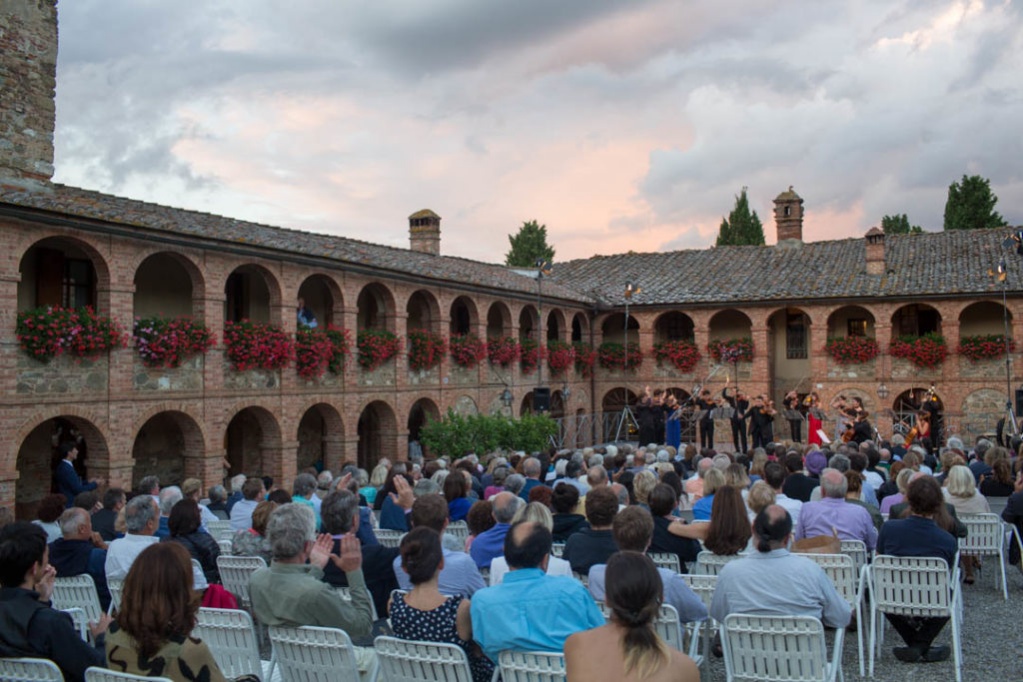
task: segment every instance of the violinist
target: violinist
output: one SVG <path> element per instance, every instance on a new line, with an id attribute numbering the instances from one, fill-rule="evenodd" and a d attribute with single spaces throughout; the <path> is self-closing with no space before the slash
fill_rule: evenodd
<path id="1" fill-rule="evenodd" d="M 681 413 L 680 406 L 677 399 L 674 394 L 668 393 L 664 402 L 665 426 L 665 443 L 672 446 L 678 451 L 681 444 Z"/>
<path id="2" fill-rule="evenodd" d="M 930 414 L 922 410 L 916 414 L 916 422 L 907 435 L 905 440 L 904 447 L 908 450 L 913 444 L 920 444 L 929 454 L 931 451 L 931 431 Z"/>
<path id="3" fill-rule="evenodd" d="M 819 395 L 815 392 L 811 392 L 804 400 L 804 406 L 807 410 L 808 428 L 808 443 L 822 446 L 822 440 L 819 433 L 822 429 L 822 421 L 819 417 L 820 403 Z"/>
<path id="4" fill-rule="evenodd" d="M 926 412 L 930 419 L 930 438 L 931 448 L 927 449 L 930 454 L 933 448 L 939 447 L 942 441 L 942 431 L 943 421 L 941 411 L 941 402 L 937 396 L 935 387 L 932 385 L 928 391 L 920 407 L 921 411 Z"/>
<path id="5" fill-rule="evenodd" d="M 872 439 L 872 428 L 868 419 L 870 414 L 862 409 L 856 415 L 856 419 L 853 428 L 852 440 L 859 445 L 867 441 Z"/>
<path id="6" fill-rule="evenodd" d="M 750 421 L 749 431 L 753 448 L 762 447 L 766 448 L 767 444 L 774 441 L 773 430 L 774 419 L 776 412 L 771 401 L 761 394 L 754 398 L 752 407 L 749 411 Z"/>
<path id="7" fill-rule="evenodd" d="M 714 423 L 713 410 L 718 407 L 717 402 L 711 398 L 711 391 L 708 389 L 703 389 L 695 402 L 695 404 L 700 413 L 699 427 L 701 448 L 714 448 Z"/>
<path id="8" fill-rule="evenodd" d="M 735 411 L 730 420 L 733 444 L 736 453 L 747 453 L 747 428 L 746 421 L 750 404 L 748 396 L 736 388 L 734 396 L 729 395 L 727 385 L 722 394 L 724 401 Z"/>
<path id="9" fill-rule="evenodd" d="M 844 433 L 847 430 L 844 422 L 847 405 L 847 399 L 845 395 L 840 394 L 831 400 L 830 409 L 837 411 L 837 415 L 834 417 L 835 421 L 834 442 L 842 442 Z"/>
<path id="10" fill-rule="evenodd" d="M 791 438 L 794 443 L 798 443 L 802 442 L 802 432 L 803 418 L 792 418 L 794 414 L 800 412 L 801 402 L 795 389 L 786 394 L 783 400 L 783 406 L 788 413 L 785 418 L 789 422 Z"/>
<path id="11" fill-rule="evenodd" d="M 656 423 L 654 397 L 649 386 L 646 386 L 643 395 L 636 405 L 635 414 L 638 430 L 639 445 L 644 446 L 656 442 L 660 442 L 656 427 Z"/>

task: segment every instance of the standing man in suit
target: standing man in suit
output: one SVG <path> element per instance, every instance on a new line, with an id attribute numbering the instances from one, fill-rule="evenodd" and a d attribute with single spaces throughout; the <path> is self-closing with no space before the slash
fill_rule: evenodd
<path id="1" fill-rule="evenodd" d="M 55 472 L 55 476 L 58 492 L 64 495 L 67 501 L 66 506 L 70 508 L 75 497 L 79 493 L 96 489 L 98 485 L 102 483 L 102 479 L 95 479 L 87 483 L 83 481 L 75 469 L 74 462 L 77 458 L 79 453 L 76 444 L 72 441 L 64 441 L 59 447 L 60 461 Z"/>

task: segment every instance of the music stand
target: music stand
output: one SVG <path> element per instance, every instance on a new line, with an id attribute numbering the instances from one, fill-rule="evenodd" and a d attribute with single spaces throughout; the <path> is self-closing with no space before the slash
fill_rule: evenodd
<path id="1" fill-rule="evenodd" d="M 637 433 L 639 430 L 639 425 L 629 405 L 625 405 L 619 417 L 619 421 L 615 436 L 615 441 L 620 443 L 622 429 L 630 420 Z M 629 431 L 627 430 L 625 435 L 629 436 Z"/>
<path id="2" fill-rule="evenodd" d="M 736 414 L 736 410 L 730 406 L 721 406 L 711 411 L 715 419 L 731 419 Z"/>
<path id="3" fill-rule="evenodd" d="M 783 417 L 788 421 L 805 421 L 805 418 L 801 412 L 797 410 L 787 409 L 782 411 Z"/>

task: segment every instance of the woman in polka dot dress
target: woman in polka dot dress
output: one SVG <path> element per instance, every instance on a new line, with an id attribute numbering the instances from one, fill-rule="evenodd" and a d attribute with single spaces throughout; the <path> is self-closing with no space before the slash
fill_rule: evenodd
<path id="1" fill-rule="evenodd" d="M 443 554 L 440 535 L 432 529 L 419 527 L 404 535 L 400 547 L 402 569 L 409 575 L 413 588 L 408 594 L 395 593 L 389 607 L 391 626 L 394 634 L 401 639 L 454 644 L 465 650 L 469 660 L 474 682 L 489 682 L 493 675 L 494 665 L 472 640 L 469 599 L 458 596 L 446 597 L 439 592 L 438 580 L 443 564 Z"/>

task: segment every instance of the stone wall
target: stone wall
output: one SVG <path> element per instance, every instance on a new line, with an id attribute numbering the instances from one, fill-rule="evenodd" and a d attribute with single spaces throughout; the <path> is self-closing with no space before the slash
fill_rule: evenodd
<path id="1" fill-rule="evenodd" d="M 16 390 L 19 395 L 54 396 L 64 395 L 81 397 L 104 393 L 108 387 L 109 363 L 106 355 L 95 358 L 77 358 L 66 355 L 59 356 L 47 363 L 37 361 L 20 352 L 17 355 L 17 381 Z"/>
<path id="2" fill-rule="evenodd" d="M 178 391 L 200 391 L 203 384 L 203 376 L 204 358 L 200 355 L 194 356 L 184 361 L 176 368 L 151 368 L 144 365 L 136 354 L 133 360 L 134 370 L 134 388 L 141 392 Z"/>

